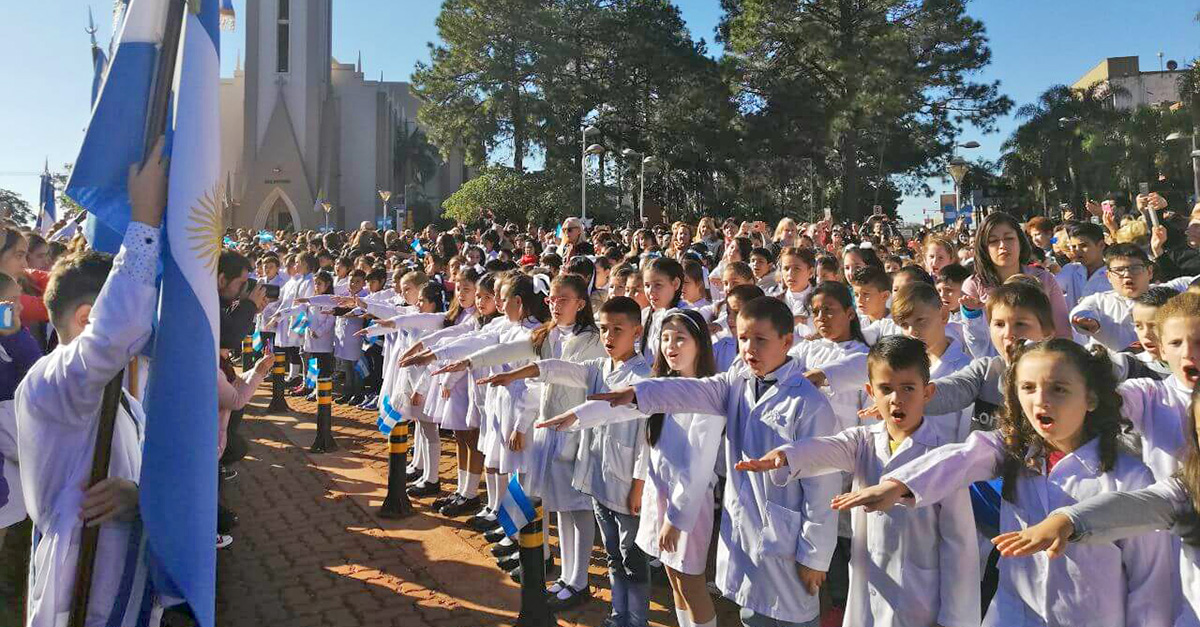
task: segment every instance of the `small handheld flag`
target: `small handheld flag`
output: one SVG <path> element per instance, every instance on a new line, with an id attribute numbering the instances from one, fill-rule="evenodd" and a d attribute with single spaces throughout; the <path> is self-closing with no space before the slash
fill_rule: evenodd
<path id="1" fill-rule="evenodd" d="M 361 377 L 365 378 L 369 376 L 371 371 L 369 361 L 364 354 L 355 364 L 355 370 Z"/>
<path id="2" fill-rule="evenodd" d="M 291 326 L 290 329 L 295 335 L 304 335 L 310 326 L 306 312 L 302 312 L 296 319 Z"/>
<path id="3" fill-rule="evenodd" d="M 319 375 L 319 370 L 317 358 L 309 358 L 305 378 L 305 386 L 309 388 L 315 388 L 316 386 Z"/>
<path id="4" fill-rule="evenodd" d="M 252 347 L 255 352 L 261 352 L 264 347 L 264 342 L 260 331 L 256 330 L 252 335 Z"/>
<path id="5" fill-rule="evenodd" d="M 377 426 L 380 432 L 385 435 L 390 435 L 392 430 L 402 419 L 402 413 L 393 407 L 389 396 L 383 396 L 379 402 L 379 408 L 380 416 L 377 422 Z"/>
<path id="6" fill-rule="evenodd" d="M 523 527 L 536 517 L 536 510 L 524 492 L 515 474 L 510 480 L 506 494 L 501 501 L 497 515 L 497 519 L 509 537 L 515 537 Z"/>

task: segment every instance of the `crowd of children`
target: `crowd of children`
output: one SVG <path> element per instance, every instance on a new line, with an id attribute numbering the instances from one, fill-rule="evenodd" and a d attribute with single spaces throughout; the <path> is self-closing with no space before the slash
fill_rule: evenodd
<path id="1" fill-rule="evenodd" d="M 874 219 L 859 228 L 782 221 L 773 239 L 761 223 L 676 223 L 669 231 L 592 229 L 573 217 L 556 230 L 502 228 L 397 234 L 372 231 L 296 235 L 231 232 L 227 244 L 254 263 L 254 279 L 279 290 L 255 317 L 255 341 L 286 355 L 291 394 L 314 395 L 313 377 L 337 378 L 341 404 L 377 412 L 381 431 L 407 420 L 414 436 L 407 493 L 445 516 L 460 517 L 491 541 L 499 566 L 522 578 L 517 546 L 497 522 L 510 480 L 541 501 L 558 543 L 557 563 L 547 540 L 542 551 L 559 575 L 545 589 L 549 605 L 560 610 L 595 601 L 587 571 L 598 529 L 612 597 L 606 627 L 648 626 L 652 580 L 665 574 L 680 627 L 717 625 L 710 583 L 735 604 L 745 627 L 809 626 L 823 624 L 898 626 L 1200 625 L 1200 514 L 1200 293 L 1190 277 L 1156 276 L 1155 248 L 1123 241 L 1093 221 L 1070 221 L 1049 251 L 1013 216 L 994 211 L 963 246 L 959 227 L 906 239 Z M 453 432 L 457 475 L 451 488 L 439 474 L 443 431 Z M 142 291 L 128 251 L 108 290 Z M 232 408 L 267 371 L 262 363 L 228 392 Z M 33 480 L 23 497 L 35 519 L 51 489 Z M 58 336 L 86 347 L 91 332 L 64 322 Z M 98 300 L 91 315 L 120 315 L 112 298 Z M 125 360 L 145 338 L 130 335 L 119 354 Z M 102 382 L 113 368 L 99 368 L 84 380 Z M 32 477 L 42 459 L 20 459 Z M 45 402 L 28 383 L 25 402 Z M 120 307 L 146 306 L 132 297 Z M 134 466 L 117 474 L 136 479 Z"/>

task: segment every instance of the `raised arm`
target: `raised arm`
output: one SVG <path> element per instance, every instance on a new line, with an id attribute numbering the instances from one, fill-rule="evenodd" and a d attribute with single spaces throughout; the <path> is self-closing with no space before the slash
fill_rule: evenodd
<path id="1" fill-rule="evenodd" d="M 532 341 L 526 337 L 509 342 L 487 346 L 473 353 L 468 357 L 471 361 L 473 367 L 492 367 L 515 362 L 537 359 L 539 356 L 535 350 Z"/>
<path id="2" fill-rule="evenodd" d="M 972 405 L 979 396 L 985 384 L 990 358 L 977 358 L 964 368 L 946 377 L 939 378 L 934 381 L 936 392 L 927 405 L 925 410 L 927 415 L 935 415 L 946 414 L 962 410 Z"/>
<path id="3" fill-rule="evenodd" d="M 999 433 L 978 431 L 971 434 L 965 443 L 945 445 L 930 451 L 884 476 L 880 483 L 890 480 L 904 484 L 912 495 L 914 505 L 920 507 L 937 503 L 975 482 L 996 478 L 1005 453 Z"/>
<path id="4" fill-rule="evenodd" d="M 536 378 L 540 382 L 567 387 L 587 389 L 592 378 L 599 378 L 595 362 L 576 363 L 561 359 L 543 359 L 536 362 L 540 373 Z"/>
<path id="5" fill-rule="evenodd" d="M 661 413 L 691 413 L 724 415 L 726 411 L 726 401 L 731 389 L 731 374 L 727 372 L 715 376 L 698 379 L 682 378 L 656 378 L 644 380 L 632 386 L 636 396 L 636 407 L 646 414 Z"/>

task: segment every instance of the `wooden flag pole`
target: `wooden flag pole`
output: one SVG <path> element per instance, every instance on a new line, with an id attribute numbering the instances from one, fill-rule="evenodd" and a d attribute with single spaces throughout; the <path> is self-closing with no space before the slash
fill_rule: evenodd
<path id="1" fill-rule="evenodd" d="M 148 108 L 145 136 L 144 155 L 149 155 L 159 138 L 165 133 L 171 92 L 181 35 L 186 0 L 169 0 L 166 25 Z M 116 417 L 123 389 L 124 372 L 122 370 L 106 385 L 101 404 L 98 429 L 88 487 L 107 479 L 109 472 Z M 82 531 L 68 627 L 84 627 L 89 604 L 100 526 L 84 526 Z"/>

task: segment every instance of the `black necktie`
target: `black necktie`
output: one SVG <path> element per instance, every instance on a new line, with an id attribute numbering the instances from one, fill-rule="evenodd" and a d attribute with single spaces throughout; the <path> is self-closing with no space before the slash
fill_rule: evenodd
<path id="1" fill-rule="evenodd" d="M 760 377 L 755 377 L 756 395 L 756 399 L 762 398 L 763 394 L 773 386 L 777 381 L 773 379 L 764 379 Z"/>

